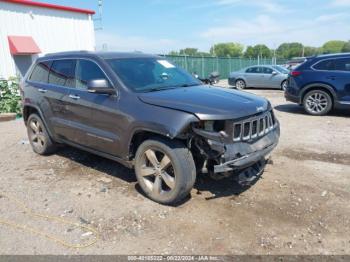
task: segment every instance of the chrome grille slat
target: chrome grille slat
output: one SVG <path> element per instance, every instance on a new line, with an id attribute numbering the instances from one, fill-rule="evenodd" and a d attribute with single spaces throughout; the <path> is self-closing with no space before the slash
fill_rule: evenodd
<path id="1" fill-rule="evenodd" d="M 276 127 L 277 123 L 273 118 L 274 117 L 271 111 L 269 111 L 263 114 L 236 122 L 233 123 L 233 142 L 243 141 L 247 141 L 256 140 L 265 135 L 271 131 Z"/>

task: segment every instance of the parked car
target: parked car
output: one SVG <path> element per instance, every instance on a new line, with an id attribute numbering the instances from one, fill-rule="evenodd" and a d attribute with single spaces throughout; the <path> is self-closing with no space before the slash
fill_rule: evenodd
<path id="1" fill-rule="evenodd" d="M 295 57 L 293 58 L 288 61 L 287 62 L 285 66 L 289 71 L 293 70 L 301 64 L 308 58 L 305 57 Z"/>
<path id="2" fill-rule="evenodd" d="M 285 91 L 285 96 L 288 101 L 297 103 L 303 106 L 306 112 L 312 115 L 324 115 L 334 108 L 345 109 L 350 109 L 350 53 L 322 55 L 309 58 L 302 64 L 290 73 L 287 87 Z"/>
<path id="3" fill-rule="evenodd" d="M 277 145 L 279 137 L 279 123 L 272 110 L 270 103 L 265 99 L 252 94 L 205 85 L 188 73 L 161 57 L 137 53 L 103 53 L 82 51 L 53 54 L 38 58 L 27 74 L 21 86 L 23 99 L 23 117 L 27 128 L 29 140 L 34 152 L 43 155 L 54 152 L 59 144 L 66 144 L 116 161 L 135 170 L 137 179 L 141 188 L 150 199 L 165 204 L 174 204 L 188 195 L 196 180 L 196 171 L 207 170 L 211 175 L 234 174 L 250 179 L 255 175 L 260 175 L 264 168 L 265 158 Z"/>
<path id="4" fill-rule="evenodd" d="M 259 88 L 263 87 L 276 88 L 284 90 L 286 87 L 288 74 L 288 70 L 280 66 L 276 65 L 260 65 L 258 66 L 252 66 L 242 69 L 239 71 L 230 73 L 228 81 L 229 85 L 234 86 L 238 89 L 244 89 L 248 87 L 252 87 Z"/>

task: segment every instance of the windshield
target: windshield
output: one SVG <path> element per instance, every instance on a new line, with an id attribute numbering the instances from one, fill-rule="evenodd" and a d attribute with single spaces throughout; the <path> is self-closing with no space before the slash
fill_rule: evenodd
<path id="1" fill-rule="evenodd" d="M 273 68 L 281 73 L 285 74 L 289 74 L 287 73 L 291 72 L 287 69 L 281 66 L 275 65 L 277 66 L 273 66 Z"/>
<path id="2" fill-rule="evenodd" d="M 197 85 L 201 85 L 201 82 L 188 73 L 162 58 L 124 58 L 122 59 L 108 59 L 107 61 L 113 70 L 119 77 L 127 87 L 131 88 L 134 92 L 148 92 L 161 90 L 180 87 L 185 87 Z"/>

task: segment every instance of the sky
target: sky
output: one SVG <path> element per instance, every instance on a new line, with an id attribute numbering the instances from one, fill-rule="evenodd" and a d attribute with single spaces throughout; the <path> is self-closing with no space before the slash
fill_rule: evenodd
<path id="1" fill-rule="evenodd" d="M 138 51 L 163 54 L 173 50 L 189 47 L 197 48 L 201 51 L 208 51 L 213 44 L 220 42 L 238 42 L 246 45 L 264 44 L 273 49 L 283 42 L 300 42 L 305 45 L 320 46 L 326 41 L 335 39 L 340 40 L 350 40 L 350 0 L 213 0 L 103 0 L 102 30 L 96 30 L 96 48 L 101 49 L 104 44 L 110 51 Z M 38 0 L 46 2 L 96 10 L 98 0 Z M 101 23 L 97 20 L 94 27 L 100 27 Z"/>

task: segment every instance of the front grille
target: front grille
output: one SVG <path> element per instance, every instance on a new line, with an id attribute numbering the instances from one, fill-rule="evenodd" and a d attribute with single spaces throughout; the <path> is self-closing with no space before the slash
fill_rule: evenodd
<path id="1" fill-rule="evenodd" d="M 251 141 L 259 138 L 265 135 L 271 131 L 276 127 L 277 123 L 275 119 L 272 111 L 265 112 L 266 113 L 236 122 L 234 122 L 233 127 L 233 141 L 237 142 L 238 141 Z"/>

